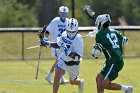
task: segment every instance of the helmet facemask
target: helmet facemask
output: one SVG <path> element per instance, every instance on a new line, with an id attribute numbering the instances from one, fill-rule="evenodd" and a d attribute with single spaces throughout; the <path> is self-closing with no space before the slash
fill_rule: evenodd
<path id="1" fill-rule="evenodd" d="M 60 18 L 64 23 L 67 16 L 69 10 L 68 9 L 66 6 L 62 6 L 59 8 L 59 12 Z"/>
<path id="2" fill-rule="evenodd" d="M 60 19 L 63 21 L 65 21 L 66 17 L 67 17 L 67 13 L 63 12 L 60 12 L 59 15 L 60 15 Z"/>
<path id="3" fill-rule="evenodd" d="M 67 21 L 66 30 L 66 31 L 68 38 L 73 39 L 74 39 L 76 35 L 78 32 L 78 23 L 76 19 L 72 18 L 71 18 Z"/>
<path id="4" fill-rule="evenodd" d="M 66 32 L 69 38 L 72 39 L 75 37 L 78 31 L 70 31 L 66 30 L 68 31 Z"/>

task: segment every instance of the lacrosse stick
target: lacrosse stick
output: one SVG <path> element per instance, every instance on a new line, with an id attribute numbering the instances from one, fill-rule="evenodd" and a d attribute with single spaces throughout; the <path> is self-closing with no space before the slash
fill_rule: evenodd
<path id="1" fill-rule="evenodd" d="M 81 10 L 83 10 L 81 11 L 90 17 L 90 18 L 95 19 L 95 13 L 91 8 L 89 5 L 84 5 Z"/>
<path id="2" fill-rule="evenodd" d="M 38 58 L 38 62 L 36 70 L 36 74 L 35 78 L 37 81 L 39 69 L 40 62 L 40 58 L 42 53 L 42 46 L 40 46 L 40 49 Z"/>
<path id="3" fill-rule="evenodd" d="M 82 38 L 91 37 L 95 37 L 98 32 L 97 29 L 93 29 L 93 31 L 92 31 L 87 34 L 83 36 L 82 37 Z"/>
<path id="4" fill-rule="evenodd" d="M 35 45 L 37 46 L 34 46 L 26 48 L 28 50 L 40 47 L 40 45 Z"/>

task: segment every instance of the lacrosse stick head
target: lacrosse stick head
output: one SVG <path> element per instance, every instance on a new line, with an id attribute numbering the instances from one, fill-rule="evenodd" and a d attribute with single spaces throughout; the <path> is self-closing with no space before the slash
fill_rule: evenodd
<path id="1" fill-rule="evenodd" d="M 84 5 L 82 8 L 82 12 L 86 13 L 90 18 L 95 19 L 95 15 L 94 17 L 95 13 L 94 11 L 93 13 L 93 11 L 89 5 Z"/>

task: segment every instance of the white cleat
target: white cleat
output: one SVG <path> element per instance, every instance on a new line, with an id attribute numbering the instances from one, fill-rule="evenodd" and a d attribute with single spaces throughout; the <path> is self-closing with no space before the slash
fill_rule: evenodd
<path id="1" fill-rule="evenodd" d="M 84 91 L 84 81 L 85 80 L 81 79 L 81 83 L 78 87 L 78 93 L 83 93 Z"/>
<path id="2" fill-rule="evenodd" d="M 68 84 L 69 82 L 69 81 L 65 79 L 61 79 L 61 84 Z"/>
<path id="3" fill-rule="evenodd" d="M 124 92 L 126 93 L 132 93 L 133 91 L 133 87 L 129 86 L 127 91 Z"/>
<path id="4" fill-rule="evenodd" d="M 50 75 L 47 75 L 45 78 L 46 81 L 47 79 L 48 83 L 52 84 L 53 82 L 51 79 Z"/>

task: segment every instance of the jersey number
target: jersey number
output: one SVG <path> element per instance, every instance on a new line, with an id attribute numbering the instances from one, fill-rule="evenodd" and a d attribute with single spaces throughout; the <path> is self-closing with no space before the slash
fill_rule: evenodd
<path id="1" fill-rule="evenodd" d="M 119 48 L 119 45 L 116 43 L 118 43 L 118 39 L 115 33 L 110 33 L 112 34 L 107 34 L 106 36 L 109 40 L 112 45 L 113 48 Z"/>
<path id="2" fill-rule="evenodd" d="M 60 35 L 61 37 L 61 34 L 66 30 L 61 28 L 59 29 Z"/>

